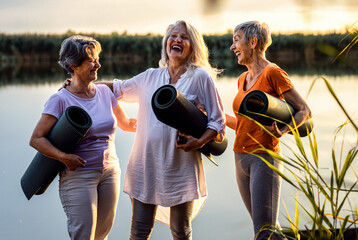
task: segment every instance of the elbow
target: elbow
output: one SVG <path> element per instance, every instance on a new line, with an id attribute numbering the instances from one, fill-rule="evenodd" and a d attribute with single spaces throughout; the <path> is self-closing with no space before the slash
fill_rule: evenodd
<path id="1" fill-rule="evenodd" d="M 311 111 L 309 109 L 308 115 L 308 119 L 311 119 L 313 116 Z"/>
<path id="2" fill-rule="evenodd" d="M 35 141 L 32 137 L 29 142 L 29 145 L 34 148 L 35 148 L 35 144 L 36 146 Z"/>
<path id="3" fill-rule="evenodd" d="M 37 150 L 37 145 L 38 147 L 37 140 L 37 139 L 33 137 L 32 136 L 29 142 L 29 145 L 33 148 Z"/>
<path id="4" fill-rule="evenodd" d="M 307 105 L 305 109 L 306 113 L 306 118 L 307 120 L 312 118 L 312 113 L 309 107 Z"/>

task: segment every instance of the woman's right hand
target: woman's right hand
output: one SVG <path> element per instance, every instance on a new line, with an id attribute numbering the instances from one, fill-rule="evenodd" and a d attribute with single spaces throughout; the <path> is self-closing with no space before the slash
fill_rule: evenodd
<path id="1" fill-rule="evenodd" d="M 73 154 L 64 154 L 62 158 L 61 156 L 61 162 L 65 164 L 68 169 L 72 171 L 77 169 L 79 167 L 85 167 L 86 161 L 77 155 Z"/>

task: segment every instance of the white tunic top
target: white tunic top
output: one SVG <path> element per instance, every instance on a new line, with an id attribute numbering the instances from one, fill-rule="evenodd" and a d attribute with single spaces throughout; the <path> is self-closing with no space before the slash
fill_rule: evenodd
<path id="1" fill-rule="evenodd" d="M 177 130 L 160 122 L 156 117 L 152 109 L 151 100 L 154 93 L 158 88 L 169 83 L 170 76 L 167 68 L 148 69 L 148 70 L 128 80 L 123 81 L 115 79 L 113 85 L 114 93 L 118 100 L 129 102 L 139 102 L 139 109 L 137 119 L 137 129 L 125 176 L 123 190 L 132 197 L 144 203 L 159 205 L 157 212 L 156 220 L 168 224 L 169 213 L 164 211 L 161 207 L 169 207 L 193 200 L 201 199 L 194 204 L 193 218 L 197 214 L 206 199 L 207 194 L 205 176 L 200 151 L 194 151 L 186 152 L 175 147 L 177 135 Z M 222 137 L 225 133 L 225 118 L 222 103 L 212 79 L 205 70 L 198 68 L 191 73 L 185 72 L 175 85 L 177 90 L 198 107 L 206 111 L 208 118 L 208 128 L 216 130 Z"/>

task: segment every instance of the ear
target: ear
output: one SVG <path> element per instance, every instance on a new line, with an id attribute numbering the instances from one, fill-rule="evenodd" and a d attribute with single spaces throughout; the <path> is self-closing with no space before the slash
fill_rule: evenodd
<path id="1" fill-rule="evenodd" d="M 251 49 L 255 49 L 258 43 L 258 41 L 257 37 L 251 37 L 249 41 Z"/>

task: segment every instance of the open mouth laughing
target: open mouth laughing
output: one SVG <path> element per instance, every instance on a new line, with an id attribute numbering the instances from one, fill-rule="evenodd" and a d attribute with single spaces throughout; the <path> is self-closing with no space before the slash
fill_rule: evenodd
<path id="1" fill-rule="evenodd" d="M 172 51 L 173 50 L 177 52 L 182 52 L 183 50 L 183 48 L 181 46 L 177 45 L 173 45 L 172 47 Z"/>

